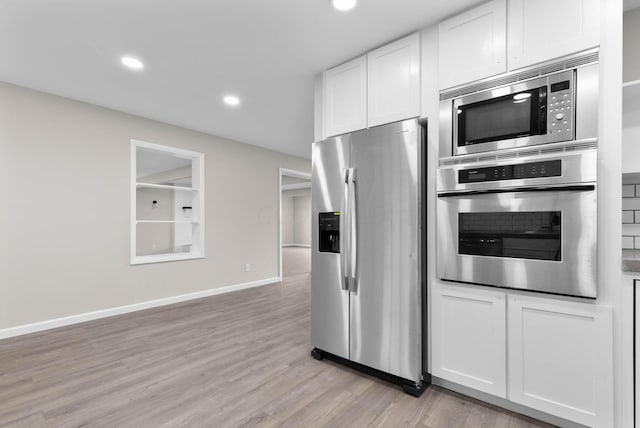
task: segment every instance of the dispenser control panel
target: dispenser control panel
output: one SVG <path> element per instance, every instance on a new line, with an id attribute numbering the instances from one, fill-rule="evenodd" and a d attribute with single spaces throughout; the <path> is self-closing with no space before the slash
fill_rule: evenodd
<path id="1" fill-rule="evenodd" d="M 340 253 L 340 212 L 324 212 L 319 214 L 319 245 L 318 252 Z"/>

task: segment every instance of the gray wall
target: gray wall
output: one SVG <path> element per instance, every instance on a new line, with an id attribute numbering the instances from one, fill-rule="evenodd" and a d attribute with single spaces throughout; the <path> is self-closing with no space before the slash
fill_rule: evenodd
<path id="1" fill-rule="evenodd" d="M 294 235 L 295 243 L 299 245 L 311 245 L 311 200 L 310 189 L 306 189 L 306 194 L 294 198 L 294 214 L 295 218 L 294 223 Z"/>
<path id="2" fill-rule="evenodd" d="M 282 200 L 282 245 L 291 245 L 295 243 L 294 236 L 294 197 L 289 194 L 289 191 L 283 191 Z"/>
<path id="3" fill-rule="evenodd" d="M 282 196 L 282 245 L 311 245 L 311 193 L 310 189 L 297 189 L 295 190 L 284 190 Z"/>
<path id="4" fill-rule="evenodd" d="M 0 182 L 3 207 L 0 211 L 2 244 L 0 248 L 0 329 L 24 324 L 278 276 L 278 188 L 280 167 L 310 172 L 310 161 L 110 110 L 6 84 L 0 82 Z M 206 201 L 206 259 L 133 266 L 129 266 L 129 172 L 131 138 L 205 153 Z M 251 263 L 251 272 L 244 272 L 245 263 Z"/>
<path id="5" fill-rule="evenodd" d="M 623 82 L 640 80 L 640 7 L 624 13 L 623 36 Z"/>

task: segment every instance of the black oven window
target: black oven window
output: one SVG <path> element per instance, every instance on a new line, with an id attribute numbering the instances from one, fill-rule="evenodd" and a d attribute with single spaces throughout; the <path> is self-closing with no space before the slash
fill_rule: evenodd
<path id="1" fill-rule="evenodd" d="M 459 213 L 459 254 L 513 258 L 517 258 L 556 261 L 561 261 L 561 211 L 541 211 L 539 212 L 501 212 Z"/>

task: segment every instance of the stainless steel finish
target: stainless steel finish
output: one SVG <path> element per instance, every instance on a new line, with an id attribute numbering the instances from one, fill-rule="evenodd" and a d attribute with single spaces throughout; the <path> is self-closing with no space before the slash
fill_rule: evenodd
<path id="1" fill-rule="evenodd" d="M 420 244 L 419 212 L 420 208 L 421 146 L 419 142 L 420 131 L 416 120 L 409 120 L 354 133 L 352 138 L 351 165 L 357 173 L 355 206 L 357 246 L 357 290 L 351 294 L 350 315 L 351 340 L 350 360 L 418 383 L 422 374 L 421 309 Z"/>
<path id="2" fill-rule="evenodd" d="M 452 103 L 450 100 L 445 102 L 441 102 L 439 108 L 439 158 L 448 157 L 453 155 L 452 151 L 453 145 L 453 110 Z"/>
<path id="3" fill-rule="evenodd" d="M 514 160 L 524 157 L 529 158 L 533 156 L 556 155 L 564 153 L 572 153 L 597 149 L 597 138 L 589 138 L 569 142 L 551 143 L 539 146 L 531 147 L 507 149 L 493 152 L 443 157 L 439 158 L 439 166 L 445 166 L 469 164 L 479 164 L 483 163 L 492 164 L 496 162 L 509 159 Z"/>
<path id="4" fill-rule="evenodd" d="M 439 121 L 439 158 L 496 150 L 565 141 L 592 139 L 597 139 L 597 115 L 599 82 L 598 69 L 599 50 L 595 48 L 587 51 L 544 64 L 523 69 L 458 87 L 441 94 Z M 527 88 L 536 87 L 532 82 L 539 82 L 548 79 L 550 84 L 560 79 L 555 76 L 564 76 L 567 73 L 573 73 L 574 79 L 571 87 L 573 108 L 560 112 L 555 111 L 559 106 L 548 106 L 552 111 L 547 110 L 548 131 L 552 129 L 555 116 L 561 112 L 567 119 L 571 136 L 566 138 L 565 131 L 559 133 L 518 138 L 463 147 L 457 147 L 457 107 L 461 98 L 466 103 L 484 99 L 489 95 L 498 94 L 504 95 Z"/>
<path id="5" fill-rule="evenodd" d="M 597 211 L 596 206 L 597 190 L 589 191 L 557 192 L 532 192 L 474 195 L 444 198 L 439 198 L 437 211 L 438 219 L 438 277 L 447 280 L 546 292 L 566 295 L 595 298 L 597 294 L 597 256 L 596 252 L 597 232 Z M 563 214 L 563 253 L 561 261 L 545 261 L 510 258 L 464 255 L 458 254 L 457 246 L 458 226 L 458 212 L 471 212 L 546 211 L 560 210 Z"/>
<path id="6" fill-rule="evenodd" d="M 349 191 L 350 169 L 343 169 L 344 177 L 344 196 L 342 199 L 343 202 L 341 207 L 340 224 L 341 242 L 342 246 L 345 250 L 340 252 L 340 277 L 342 290 L 349 290 L 349 281 L 350 275 L 348 270 L 348 266 L 347 259 L 349 252 L 345 249 L 349 249 L 349 234 L 344 232 L 348 230 L 346 226 L 350 224 L 348 215 L 349 197 Z"/>
<path id="7" fill-rule="evenodd" d="M 358 288 L 358 265 L 357 261 L 358 247 L 357 233 L 358 233 L 358 219 L 356 181 L 356 168 L 350 168 L 349 183 L 351 185 L 349 205 L 349 222 L 350 224 L 348 234 L 349 232 L 349 270 L 350 274 L 349 285 L 349 291 L 356 292 Z"/>
<path id="8" fill-rule="evenodd" d="M 560 71 L 574 69 L 599 62 L 599 48 L 594 48 L 588 50 L 543 63 L 523 68 L 458 86 L 447 90 L 440 93 L 440 100 L 442 101 L 459 97 L 488 89 L 506 85 Z"/>
<path id="9" fill-rule="evenodd" d="M 437 193 L 470 190 L 516 188 L 530 186 L 558 186 L 597 182 L 597 150 L 587 150 L 585 151 L 571 152 L 556 154 L 541 155 L 533 157 L 524 157 L 513 159 L 492 160 L 483 162 L 477 162 L 472 165 L 462 164 L 439 168 L 437 172 Z M 563 177 L 547 177 L 500 181 L 468 183 L 458 183 L 458 172 L 465 169 L 491 166 L 510 165 L 551 160 L 562 160 Z"/>
<path id="10" fill-rule="evenodd" d="M 597 296 L 597 154 L 595 149 L 579 152 L 550 155 L 463 165 L 456 165 L 439 169 L 437 179 L 438 198 L 437 205 L 437 275 L 440 279 L 593 298 Z M 562 211 L 561 261 L 552 261 L 459 254 L 458 243 L 459 213 L 480 212 L 526 212 L 531 211 Z M 555 159 L 562 160 L 562 176 L 478 183 L 458 183 L 458 170 L 466 168 L 475 168 Z M 501 192 L 497 193 L 473 193 L 479 190 Z M 452 192 L 460 192 L 454 196 L 444 196 Z"/>
<path id="11" fill-rule="evenodd" d="M 453 132 L 452 145 L 454 155 L 483 152 L 502 149 L 527 146 L 574 139 L 573 113 L 567 115 L 565 129 L 571 130 L 558 133 L 552 129 L 552 125 L 556 121 L 555 116 L 558 112 L 558 108 L 554 108 L 553 112 L 547 111 L 547 134 L 530 136 L 495 141 L 460 147 L 457 145 L 458 137 L 458 118 L 457 111 L 460 106 L 487 100 L 544 86 L 549 86 L 554 83 L 566 80 L 570 80 L 570 101 L 575 104 L 574 90 L 575 86 L 574 71 L 570 70 L 526 81 L 511 85 L 505 86 L 455 99 L 452 105 L 452 128 Z M 552 93 L 548 90 L 547 97 L 547 103 L 551 102 Z"/>
<path id="12" fill-rule="evenodd" d="M 334 212 L 340 210 L 344 197 L 344 177 L 343 172 L 349 163 L 350 136 L 347 135 L 312 144 L 312 268 L 313 274 L 311 280 L 311 345 L 344 358 L 349 358 L 349 292 L 341 290 L 341 256 L 345 254 L 346 250 L 342 224 L 340 233 L 340 253 L 319 253 L 318 248 L 318 213 L 323 212 Z M 341 211 L 341 224 L 344 222 Z"/>
<path id="13" fill-rule="evenodd" d="M 597 138 L 598 109 L 599 83 L 599 73 L 598 64 L 594 64 L 589 66 L 577 69 L 576 88 L 576 117 L 575 121 L 576 127 L 576 139 Z"/>

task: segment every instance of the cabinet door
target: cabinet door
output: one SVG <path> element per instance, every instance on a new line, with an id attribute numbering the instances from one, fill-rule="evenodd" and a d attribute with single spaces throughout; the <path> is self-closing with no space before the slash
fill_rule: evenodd
<path id="1" fill-rule="evenodd" d="M 446 285 L 436 283 L 431 288 L 432 334 L 432 375 L 504 398 L 506 398 L 506 359 L 505 294 L 491 290 L 479 289 L 462 286 Z"/>
<path id="2" fill-rule="evenodd" d="M 367 109 L 366 84 L 366 55 L 345 63 L 324 72 L 324 114 L 325 138 L 365 128 L 367 124 L 366 107 Z"/>
<path id="3" fill-rule="evenodd" d="M 508 66 L 510 70 L 549 60 L 593 47 L 599 45 L 599 10 L 600 0 L 565 0 L 561 1 L 553 0 L 510 0 L 508 10 Z"/>
<path id="4" fill-rule="evenodd" d="M 589 426 L 613 426 L 613 407 L 612 312 L 610 307 L 588 303 L 578 303 L 516 295 L 510 295 L 508 303 L 509 400 Z"/>
<path id="5" fill-rule="evenodd" d="M 382 47 L 367 54 L 368 88 L 368 123 L 370 127 L 418 116 L 419 112 L 420 88 L 419 72 L 420 64 L 420 41 L 419 32 Z"/>
<path id="6" fill-rule="evenodd" d="M 505 0 L 493 0 L 440 23 L 439 28 L 439 87 L 443 89 L 459 85 L 506 72 L 506 5 Z"/>

